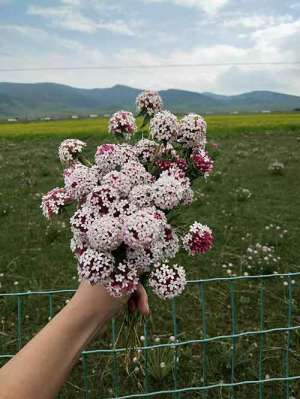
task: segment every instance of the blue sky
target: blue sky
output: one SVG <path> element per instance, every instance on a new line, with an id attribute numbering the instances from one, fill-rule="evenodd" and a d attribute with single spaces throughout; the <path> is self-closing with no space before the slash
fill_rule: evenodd
<path id="1" fill-rule="evenodd" d="M 179 64 L 243 62 L 291 62 L 300 61 L 300 1 L 292 0 L 154 0 L 27 0 L 0 0 L 0 68 L 23 68 L 53 66 L 53 67 L 111 65 Z M 300 66 L 236 66 L 175 69 L 134 69 L 86 71 L 45 71 L 23 72 L 0 72 L 0 81 L 31 82 L 51 81 L 81 87 L 107 87 L 117 84 L 125 84 L 140 88 L 178 88 L 196 91 L 211 91 L 223 94 L 232 94 L 253 90 L 272 90 L 300 95 Z"/>

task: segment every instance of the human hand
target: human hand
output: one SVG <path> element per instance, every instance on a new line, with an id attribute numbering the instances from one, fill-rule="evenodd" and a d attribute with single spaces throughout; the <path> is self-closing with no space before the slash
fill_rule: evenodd
<path id="1" fill-rule="evenodd" d="M 83 311 L 91 313 L 100 320 L 106 319 L 107 320 L 111 318 L 122 310 L 127 303 L 131 312 L 139 311 L 144 316 L 148 315 L 150 311 L 149 309 L 148 298 L 145 288 L 140 284 L 135 292 L 130 296 L 124 296 L 120 298 L 116 298 L 111 296 L 102 285 L 98 284 L 92 286 L 88 281 L 84 280 L 80 283 L 78 290 L 70 302 L 80 304 L 80 309 L 83 309 Z"/>

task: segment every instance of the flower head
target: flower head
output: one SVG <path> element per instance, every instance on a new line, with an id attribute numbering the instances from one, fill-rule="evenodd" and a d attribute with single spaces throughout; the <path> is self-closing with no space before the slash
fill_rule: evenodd
<path id="1" fill-rule="evenodd" d="M 209 175 L 213 169 L 214 162 L 213 161 L 209 156 L 206 151 L 200 148 L 195 148 L 191 156 L 192 161 L 194 166 L 199 172 L 203 173 L 205 177 Z"/>
<path id="2" fill-rule="evenodd" d="M 60 144 L 58 152 L 60 161 L 64 164 L 69 164 L 76 159 L 79 154 L 80 154 L 82 150 L 86 145 L 87 144 L 82 141 L 77 139 L 66 139 Z"/>
<path id="3" fill-rule="evenodd" d="M 122 167 L 121 172 L 128 176 L 131 182 L 131 185 L 134 186 L 144 184 L 148 184 L 152 182 L 154 178 L 153 177 L 149 172 L 147 172 L 145 168 L 140 162 L 136 161 L 129 161 Z"/>
<path id="4" fill-rule="evenodd" d="M 160 238 L 152 247 L 153 257 L 157 259 L 158 260 L 165 261 L 167 260 L 175 257 L 179 249 L 179 239 L 178 237 L 172 228 L 169 224 L 166 224 L 163 229 L 163 233 Z"/>
<path id="5" fill-rule="evenodd" d="M 153 185 L 153 199 L 156 206 L 161 209 L 172 209 L 178 205 L 182 199 L 183 191 L 182 187 L 179 180 L 178 180 L 173 176 L 166 174 L 162 174 L 159 178 Z"/>
<path id="6" fill-rule="evenodd" d="M 120 197 L 127 197 L 131 188 L 131 182 L 129 177 L 125 174 L 121 172 L 116 171 L 112 171 L 105 175 L 102 180 L 102 184 L 110 186 L 117 191 Z"/>
<path id="7" fill-rule="evenodd" d="M 109 132 L 115 134 L 120 135 L 121 134 L 131 135 L 135 133 L 137 128 L 136 125 L 135 119 L 132 113 L 133 112 L 123 111 L 124 110 L 114 113 L 113 115 L 110 119 L 108 128 Z"/>
<path id="8" fill-rule="evenodd" d="M 65 188 L 69 196 L 77 200 L 81 200 L 88 194 L 92 191 L 95 186 L 97 186 L 99 177 L 98 174 L 98 170 L 94 168 L 89 168 L 85 166 L 78 162 L 76 162 L 64 171 L 64 176 Z"/>
<path id="9" fill-rule="evenodd" d="M 191 148 L 189 147 L 200 146 L 204 148 L 206 142 L 206 133 L 207 125 L 204 119 L 199 115 L 194 113 L 190 113 L 182 118 L 180 122 L 180 125 L 178 137 L 178 141 L 182 143 L 186 147 Z"/>
<path id="10" fill-rule="evenodd" d="M 162 224 L 161 220 L 157 219 L 153 213 L 146 208 L 144 208 L 125 218 L 123 230 L 123 239 L 126 245 L 133 249 L 144 248 L 150 247 L 152 243 L 157 240 L 162 230 Z"/>
<path id="11" fill-rule="evenodd" d="M 78 264 L 78 273 L 80 278 L 88 280 L 92 285 L 97 283 L 106 281 L 111 274 L 113 270 L 114 266 L 114 259 L 111 254 L 103 253 L 97 251 L 89 248 L 80 256 Z"/>
<path id="12" fill-rule="evenodd" d="M 167 263 L 157 263 L 154 267 L 150 275 L 149 280 L 149 285 L 152 289 L 156 295 L 157 295 L 162 299 L 170 299 L 180 295 L 183 291 L 186 285 L 186 275 L 185 271 L 183 267 L 176 264 L 170 265 Z"/>
<path id="13" fill-rule="evenodd" d="M 213 245 L 213 235 L 211 230 L 208 226 L 195 222 L 191 227 L 190 225 L 189 231 L 183 238 L 183 245 L 186 250 L 190 255 L 194 255 L 197 253 L 205 254 L 209 249 L 211 249 Z"/>
<path id="14" fill-rule="evenodd" d="M 141 93 L 138 96 L 136 100 L 136 105 L 139 112 L 152 116 L 161 110 L 163 106 L 163 103 L 161 98 L 157 91 L 151 90 L 146 90 Z"/>
<path id="15" fill-rule="evenodd" d="M 135 147 L 135 151 L 137 156 L 141 161 L 142 162 L 150 162 L 154 160 L 158 148 L 158 144 L 154 141 L 146 139 L 141 139 L 136 143 Z"/>
<path id="16" fill-rule="evenodd" d="M 116 249 L 120 245 L 122 241 L 121 230 L 121 225 L 119 219 L 115 218 L 111 216 L 106 215 L 95 219 L 88 227 L 87 236 L 89 243 L 92 248 L 101 252 L 112 251 Z"/>
<path id="17" fill-rule="evenodd" d="M 168 111 L 163 111 L 156 114 L 153 118 L 150 123 L 150 131 L 151 137 L 159 141 L 172 141 L 176 139 L 178 134 L 179 129 L 179 125 L 177 119 L 175 115 Z"/>
<path id="18" fill-rule="evenodd" d="M 111 208 L 113 204 L 119 200 L 119 195 L 116 189 L 115 189 L 109 185 L 104 185 L 97 187 L 91 192 L 87 198 L 87 202 L 94 211 L 100 215 L 105 215 L 109 213 Z"/>
<path id="19" fill-rule="evenodd" d="M 85 204 L 76 210 L 76 211 L 73 215 L 70 220 L 71 228 L 72 232 L 78 236 L 82 237 L 86 237 L 85 236 L 91 223 L 94 221 L 95 217 L 95 213 L 93 209 L 86 204 Z"/>
<path id="20" fill-rule="evenodd" d="M 42 202 L 41 206 L 42 210 L 44 216 L 49 219 L 53 216 L 58 214 L 61 209 L 66 205 L 73 201 L 72 200 L 72 199 L 65 190 L 64 188 L 54 188 L 42 197 Z"/>
<path id="21" fill-rule="evenodd" d="M 133 293 L 137 288 L 139 282 L 137 270 L 133 265 L 126 261 L 125 262 L 119 263 L 114 269 L 105 285 L 106 290 L 114 297 L 120 297 L 124 295 L 129 295 Z"/>
<path id="22" fill-rule="evenodd" d="M 152 186 L 147 184 L 141 184 L 143 185 L 138 185 L 133 187 L 129 195 L 129 201 L 137 207 L 139 208 L 148 207 L 152 205 L 153 205 L 153 197 Z"/>

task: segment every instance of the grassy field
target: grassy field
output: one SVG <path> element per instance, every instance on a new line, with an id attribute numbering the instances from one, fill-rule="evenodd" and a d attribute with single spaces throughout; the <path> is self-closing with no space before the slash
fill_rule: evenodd
<path id="1" fill-rule="evenodd" d="M 248 247 L 257 243 L 272 245 L 278 262 L 272 266 L 262 265 L 265 273 L 299 271 L 300 220 L 300 114 L 273 114 L 269 115 L 208 116 L 207 120 L 209 127 L 209 141 L 219 144 L 219 150 L 215 151 L 215 173 L 206 181 L 198 184 L 196 201 L 179 216 L 188 224 L 196 219 L 213 227 L 216 240 L 214 250 L 202 257 L 187 258 L 182 253 L 177 258 L 187 269 L 189 278 L 223 277 L 234 274 L 255 273 L 261 270 L 254 267 L 250 269 L 242 261 Z M 62 170 L 57 158 L 57 147 L 63 137 L 82 137 L 88 142 L 88 154 L 92 157 L 97 144 L 111 140 L 106 133 L 107 120 L 95 120 L 0 124 L 0 245 L 0 292 L 73 288 L 77 286 L 75 265 L 69 247 L 70 234 L 67 228 L 68 219 L 59 219 L 50 223 L 43 218 L 39 208 L 42 194 L 51 188 L 62 184 Z M 273 333 L 263 338 L 264 350 L 259 351 L 262 339 L 258 336 L 212 342 L 204 347 L 198 344 L 183 347 L 178 350 L 177 377 L 178 388 L 207 383 L 231 382 L 232 347 L 235 347 L 235 381 L 282 376 L 288 372 L 285 367 L 287 336 L 281 333 Z M 264 328 L 284 327 L 289 323 L 299 326 L 300 302 L 299 278 L 292 282 L 292 312 L 288 321 L 288 279 L 273 278 L 267 280 L 263 286 L 254 280 L 237 282 L 234 288 L 236 305 L 237 331 L 254 331 L 262 326 L 258 303 L 259 293 L 264 292 L 265 312 L 263 316 Z M 191 286 L 177 302 L 178 338 L 183 340 L 232 334 L 230 284 L 215 282 L 206 285 L 206 322 L 203 321 L 198 285 Z M 36 296 L 23 301 L 21 328 L 16 324 L 16 298 L 0 298 L 0 354 L 15 353 L 18 343 L 15 330 L 22 328 L 23 343 L 48 320 L 49 298 Z M 145 377 L 140 369 L 127 375 L 122 365 L 123 354 L 113 358 L 108 355 L 90 356 L 88 360 L 88 383 L 90 387 L 89 398 L 107 398 L 113 396 L 112 386 L 118 386 L 121 394 L 142 392 Z M 152 350 L 150 356 L 147 382 L 150 390 L 166 389 L 173 385 L 173 352 Z M 149 337 L 160 336 L 163 342 L 174 333 L 169 303 L 163 303 L 151 297 L 152 316 L 148 323 Z M 287 397 L 284 383 L 266 383 L 263 397 L 275 399 L 300 395 L 300 382 L 291 382 Z M 83 397 L 82 362 L 79 362 L 60 398 Z M 290 332 L 289 375 L 299 375 L 300 341 L 299 329 Z M 236 388 L 234 398 L 258 399 L 258 387 L 248 385 Z M 108 347 L 111 341 L 111 330 L 109 326 L 104 334 L 91 344 L 91 348 Z M 208 397 L 222 399 L 233 397 L 228 389 L 211 390 Z M 58 311 L 69 296 L 62 294 L 55 296 L 50 311 Z M 283 175 L 273 175 L 267 167 L 276 160 L 284 164 Z M 155 362 L 159 356 L 171 366 L 162 371 Z M 198 392 L 180 395 L 183 398 L 207 398 Z M 112 380 L 111 367 L 117 368 L 118 381 Z M 241 189 L 248 189 L 251 194 L 250 199 Z M 259 371 L 259 358 L 263 367 Z"/>

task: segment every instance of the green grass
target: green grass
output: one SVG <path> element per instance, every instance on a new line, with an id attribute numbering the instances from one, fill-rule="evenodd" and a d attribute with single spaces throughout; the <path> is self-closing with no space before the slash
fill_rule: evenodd
<path id="1" fill-rule="evenodd" d="M 209 134 L 217 134 L 232 133 L 259 132 L 263 129 L 265 131 L 275 132 L 293 131 L 298 129 L 300 124 L 300 114 L 294 113 L 287 114 L 275 113 L 273 114 L 251 114 L 229 115 L 210 115 L 206 116 L 209 128 Z M 82 137 L 94 135 L 98 137 L 100 133 L 105 133 L 107 129 L 108 118 L 103 118 L 97 119 L 65 120 L 61 121 L 40 121 L 28 123 L 27 122 L 5 123 L 0 123 L 0 137 L 7 137 L 11 138 L 15 137 L 32 136 L 61 136 L 65 137 L 84 136 Z"/>
<path id="2" fill-rule="evenodd" d="M 187 268 L 189 278 L 205 278 L 227 275 L 222 264 L 232 263 L 234 272 L 241 274 L 240 259 L 249 244 L 258 243 L 274 245 L 277 254 L 281 259 L 276 270 L 280 272 L 299 271 L 300 228 L 299 224 L 300 172 L 300 116 L 293 114 L 274 115 L 212 116 L 207 118 L 211 140 L 221 145 L 215 164 L 215 172 L 207 182 L 200 182 L 197 187 L 197 199 L 192 206 L 183 210 L 179 220 L 192 224 L 195 219 L 212 227 L 216 238 L 215 248 L 205 256 L 189 258 L 180 253 L 177 260 Z M 58 219 L 49 224 L 42 216 L 39 207 L 42 193 L 62 183 L 62 170 L 57 159 L 57 149 L 62 137 L 82 137 L 88 142 L 88 154 L 92 157 L 97 144 L 110 139 L 105 133 L 106 120 L 88 120 L 84 121 L 42 122 L 28 124 L 0 125 L 0 242 L 1 246 L 0 261 L 0 292 L 6 292 L 68 288 L 76 288 L 76 269 L 69 247 L 70 234 L 67 227 L 67 218 Z M 208 336 L 231 334 L 230 291 L 226 283 L 214 283 L 206 285 L 206 308 Z M 203 337 L 198 287 L 188 289 L 177 302 L 177 323 L 181 340 Z M 246 281 L 236 284 L 238 332 L 259 329 L 258 283 Z M 287 325 L 287 289 L 280 278 L 265 282 L 265 328 L 283 327 Z M 202 384 L 203 346 L 193 345 L 179 350 L 178 387 Z M 230 381 L 231 340 L 207 344 L 206 348 L 208 357 L 207 382 Z M 256 379 L 258 375 L 259 337 L 237 339 L 236 380 Z M 88 375 L 92 398 L 111 397 L 112 381 L 110 356 L 90 356 Z M 0 299 L 0 353 L 15 353 L 17 347 L 16 332 L 16 299 Z M 283 374 L 283 361 L 286 345 L 286 335 L 274 333 L 265 338 L 263 357 L 263 375 L 277 376 Z M 48 298 L 31 297 L 24 301 L 22 332 L 24 342 L 48 320 Z M 151 296 L 152 317 L 149 323 L 150 335 L 173 335 L 171 304 L 159 301 Z M 140 374 L 125 375 L 121 354 L 114 363 L 119 370 L 120 390 L 122 394 L 140 392 L 144 377 Z M 62 394 L 62 398 L 82 397 L 82 364 L 79 362 Z M 150 389 L 165 389 L 173 385 L 172 373 L 162 376 L 155 368 L 155 351 L 151 354 Z M 299 358 L 300 334 L 295 330 L 291 335 L 290 376 L 299 374 Z M 293 302 L 292 325 L 299 324 L 300 295 L 299 278 L 293 286 Z M 266 384 L 264 398 L 283 398 L 284 384 Z M 246 386 L 236 389 L 236 398 L 258 399 L 258 388 Z M 272 176 L 268 170 L 269 164 L 275 160 L 283 162 L 285 167 L 283 176 Z M 92 343 L 91 347 L 108 347 L 111 338 L 109 326 L 103 336 Z M 271 223 L 289 231 L 283 240 L 264 228 Z M 249 189 L 253 195 L 248 201 L 238 201 L 234 191 L 240 187 Z M 212 390 L 208 397 L 222 399 L 230 397 L 229 390 Z M 67 295 L 54 296 L 53 310 L 57 311 L 62 306 Z M 300 382 L 290 383 L 290 395 L 298 396 L 300 391 Z M 205 398 L 198 393 L 188 393 L 180 397 Z M 169 363 L 168 352 L 165 356 Z"/>

